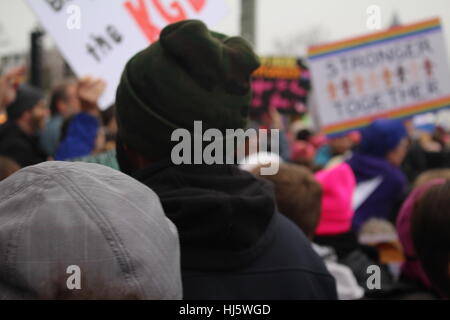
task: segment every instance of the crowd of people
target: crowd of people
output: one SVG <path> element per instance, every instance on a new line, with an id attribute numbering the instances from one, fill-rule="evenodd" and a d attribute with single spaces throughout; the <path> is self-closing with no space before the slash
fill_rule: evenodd
<path id="1" fill-rule="evenodd" d="M 275 175 L 264 175 L 261 169 L 271 163 L 174 165 L 171 159 L 173 130 L 183 128 L 193 132 L 194 121 L 202 121 L 204 127 L 220 130 L 246 128 L 248 124 L 252 74 L 259 66 L 259 59 L 247 42 L 239 37 L 230 37 L 211 31 L 200 21 L 188 20 L 170 25 L 163 30 L 158 41 L 134 56 L 126 65 L 117 92 L 115 105 L 102 112 L 97 103 L 105 89 L 105 81 L 93 78 L 69 79 L 46 94 L 39 89 L 24 83 L 25 69 L 20 67 L 0 76 L 0 112 L 6 112 L 6 120 L 0 128 L 0 299 L 119 299 L 256 300 L 318 299 L 325 300 L 390 299 L 447 299 L 450 295 L 450 119 L 442 112 L 443 121 L 434 121 L 424 129 L 409 119 L 377 119 L 361 130 L 325 137 L 297 117 L 287 118 L 270 108 L 263 118 L 253 119 L 253 126 L 280 130 L 279 154 L 266 154 L 270 162 L 277 162 L 280 168 Z M 80 270 L 81 279 L 70 288 L 68 270 Z"/>

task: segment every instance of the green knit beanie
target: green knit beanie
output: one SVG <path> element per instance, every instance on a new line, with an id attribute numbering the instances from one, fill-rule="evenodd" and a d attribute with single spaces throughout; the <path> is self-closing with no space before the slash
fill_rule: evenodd
<path id="1" fill-rule="evenodd" d="M 196 20 L 187 20 L 170 25 L 163 30 L 158 41 L 133 57 L 127 64 L 117 91 L 116 103 L 120 137 L 124 143 L 148 156 L 169 154 L 172 147 L 171 136 L 174 129 L 183 128 L 193 132 L 194 121 L 203 121 L 203 131 L 212 128 L 221 130 L 242 128 L 246 126 L 251 98 L 251 87 L 250 76 L 260 65 L 259 60 L 248 43 L 242 37 L 229 37 L 208 30 L 205 24 Z"/>

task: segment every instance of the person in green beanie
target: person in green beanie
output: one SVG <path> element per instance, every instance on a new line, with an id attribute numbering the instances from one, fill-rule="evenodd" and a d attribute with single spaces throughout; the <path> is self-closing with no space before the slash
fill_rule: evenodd
<path id="1" fill-rule="evenodd" d="M 118 127 L 117 159 L 122 170 L 157 192 L 167 217 L 177 226 L 180 236 L 182 276 L 185 299 L 337 299 L 336 288 L 334 280 L 303 234 L 294 224 L 277 212 L 272 185 L 238 169 L 236 165 L 225 164 L 175 165 L 170 158 L 174 143 L 171 138 L 177 128 L 194 132 L 194 122 L 201 121 L 204 129 L 216 129 L 225 134 L 227 129 L 246 128 L 251 94 L 250 74 L 259 67 L 259 60 L 248 43 L 240 37 L 230 37 L 211 31 L 201 21 L 187 20 L 170 25 L 163 30 L 158 41 L 132 58 L 125 67 L 117 93 L 116 103 Z"/>

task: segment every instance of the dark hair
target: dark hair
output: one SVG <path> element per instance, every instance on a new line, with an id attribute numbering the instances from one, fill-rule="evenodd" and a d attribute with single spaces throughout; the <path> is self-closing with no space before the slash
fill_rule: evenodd
<path id="1" fill-rule="evenodd" d="M 61 128 L 60 135 L 60 139 L 59 143 L 62 143 L 65 139 L 67 136 L 70 125 L 75 116 L 68 117 L 70 118 L 64 120 L 62 125 Z"/>
<path id="2" fill-rule="evenodd" d="M 311 171 L 304 167 L 293 164 L 280 164 L 279 172 L 275 175 L 268 176 L 260 175 L 261 166 L 251 171 L 259 177 L 270 181 L 274 184 L 276 200 L 280 212 L 289 218 L 302 229 L 307 237 L 312 238 L 314 234 L 320 219 L 322 190 L 321 186 L 315 179 Z"/>
<path id="3" fill-rule="evenodd" d="M 107 126 L 114 118 L 116 116 L 115 105 L 112 105 L 105 110 L 101 112 L 101 117 L 103 125 Z"/>
<path id="4" fill-rule="evenodd" d="M 12 159 L 2 156 L 0 156 L 0 181 L 2 181 L 13 174 L 19 170 L 20 170 L 20 165 L 18 164 Z"/>
<path id="5" fill-rule="evenodd" d="M 422 196 L 422 197 L 415 205 L 412 218 L 411 229 L 415 248 L 420 261 L 433 284 L 443 295 L 450 297 L 450 277 L 449 273 L 450 253 L 450 181 L 445 184 L 434 186 Z"/>
<path id="6" fill-rule="evenodd" d="M 58 105 L 59 101 L 67 101 L 67 87 L 77 83 L 73 80 L 68 80 L 63 83 L 55 87 L 52 91 L 52 93 L 50 99 L 50 107 L 51 115 L 54 116 L 58 114 L 59 114 Z"/>
<path id="7" fill-rule="evenodd" d="M 310 130 L 306 129 L 302 129 L 304 130 L 300 130 L 296 135 L 296 140 L 305 141 L 309 141 L 313 134 Z"/>
<path id="8" fill-rule="evenodd" d="M 438 179 L 443 179 L 450 180 L 450 168 L 447 168 L 443 169 L 432 169 L 424 172 L 419 175 L 416 179 L 414 183 L 414 187 L 416 188 L 421 186 L 433 180 Z"/>

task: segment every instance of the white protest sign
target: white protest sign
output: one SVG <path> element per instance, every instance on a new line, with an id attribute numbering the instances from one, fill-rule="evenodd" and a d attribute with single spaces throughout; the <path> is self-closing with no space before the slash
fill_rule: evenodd
<path id="1" fill-rule="evenodd" d="M 450 106 L 450 72 L 440 19 L 433 19 L 415 24 L 393 28 L 386 31 L 339 42 L 312 47 L 309 51 L 309 61 L 317 107 L 315 111 L 320 127 L 325 134 L 332 135 L 360 128 L 370 124 L 373 119 L 382 117 L 391 118 L 405 118 L 418 114 L 445 108 Z"/>
<path id="2" fill-rule="evenodd" d="M 119 83 L 121 74 L 126 63 L 133 55 L 158 39 L 160 31 L 168 24 L 187 19 L 200 19 L 210 26 L 219 21 L 226 13 L 227 7 L 223 0 L 59 0 L 27 0 L 28 4 L 34 11 L 45 28 L 54 39 L 62 53 L 76 74 L 81 77 L 89 75 L 104 79 L 107 83 L 106 93 L 101 97 L 100 106 L 104 109 L 115 102 L 115 92 Z"/>

